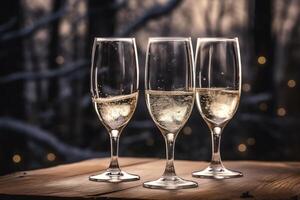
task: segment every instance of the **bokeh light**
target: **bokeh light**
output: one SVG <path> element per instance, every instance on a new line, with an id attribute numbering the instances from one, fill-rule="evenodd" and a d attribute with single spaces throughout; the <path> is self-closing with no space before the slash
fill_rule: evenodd
<path id="1" fill-rule="evenodd" d="M 260 65 L 264 65 L 265 64 L 267 60 L 266 57 L 262 56 L 259 56 L 257 60 L 257 61 Z"/>
<path id="2" fill-rule="evenodd" d="M 154 141 L 153 138 L 148 138 L 146 141 L 146 145 L 149 146 L 153 146 L 154 145 Z"/>
<path id="3" fill-rule="evenodd" d="M 247 83 L 243 83 L 245 84 L 242 84 L 242 88 L 243 92 L 247 92 L 251 91 L 251 85 Z"/>
<path id="4" fill-rule="evenodd" d="M 267 103 L 263 102 L 259 104 L 259 109 L 262 111 L 267 111 L 268 107 Z"/>
<path id="5" fill-rule="evenodd" d="M 192 130 L 191 127 L 187 126 L 183 128 L 183 133 L 186 135 L 191 135 L 192 134 Z"/>
<path id="6" fill-rule="evenodd" d="M 57 56 L 55 60 L 56 60 L 56 63 L 60 65 L 64 64 L 64 57 L 62 56 Z"/>
<path id="7" fill-rule="evenodd" d="M 277 115 L 281 117 L 285 116 L 286 114 L 287 113 L 285 108 L 281 107 L 277 109 Z"/>
<path id="8" fill-rule="evenodd" d="M 56 159 L 56 155 L 53 153 L 48 153 L 47 156 L 47 160 L 51 162 L 55 160 Z"/>
<path id="9" fill-rule="evenodd" d="M 292 79 L 290 81 L 289 79 L 287 83 L 288 87 L 293 88 L 296 86 L 296 81 Z"/>
<path id="10" fill-rule="evenodd" d="M 13 154 L 12 161 L 15 163 L 20 163 L 22 160 L 21 156 L 19 154 L 15 154 L 14 156 Z"/>
<path id="11" fill-rule="evenodd" d="M 256 142 L 255 138 L 249 137 L 251 138 L 248 138 L 246 142 L 247 142 L 247 144 L 251 146 L 255 145 Z"/>
<path id="12" fill-rule="evenodd" d="M 239 144 L 238 147 L 238 151 L 241 152 L 245 152 L 247 150 L 247 146 L 246 145 L 242 143 L 243 144 Z"/>

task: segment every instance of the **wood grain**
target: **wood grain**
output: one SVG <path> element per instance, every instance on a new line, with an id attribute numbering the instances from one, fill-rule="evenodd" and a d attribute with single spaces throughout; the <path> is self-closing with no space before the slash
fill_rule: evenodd
<path id="1" fill-rule="evenodd" d="M 221 180 L 199 179 L 191 177 L 191 172 L 197 170 L 204 168 L 209 163 L 196 161 L 175 161 L 177 174 L 186 179 L 190 179 L 198 182 L 199 186 L 198 188 L 173 191 L 147 189 L 142 187 L 142 183 L 149 180 L 157 179 L 163 172 L 165 164 L 165 160 L 152 159 L 120 158 L 122 169 L 131 173 L 140 174 L 141 180 L 132 182 L 120 183 L 116 184 L 110 183 L 106 183 L 92 182 L 87 179 L 89 175 L 97 173 L 106 169 L 109 159 L 96 159 L 44 169 L 16 173 L 0 177 L 0 199 L 102 199 L 189 199 L 206 199 L 219 200 L 231 199 L 280 200 L 296 200 L 300 199 L 300 162 L 260 162 L 252 161 L 224 162 L 228 168 L 239 170 L 243 172 L 244 178 Z"/>

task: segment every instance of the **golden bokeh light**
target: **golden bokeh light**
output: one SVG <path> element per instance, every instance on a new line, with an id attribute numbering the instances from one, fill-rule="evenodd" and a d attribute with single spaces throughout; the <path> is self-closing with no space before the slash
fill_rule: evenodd
<path id="1" fill-rule="evenodd" d="M 183 128 L 183 133 L 186 135 L 191 135 L 192 134 L 192 130 L 191 127 L 187 126 Z"/>
<path id="2" fill-rule="evenodd" d="M 255 138 L 250 137 L 250 138 L 247 139 L 247 144 L 251 146 L 255 145 L 256 141 Z"/>
<path id="3" fill-rule="evenodd" d="M 15 154 L 14 156 L 13 154 L 12 161 L 15 163 L 20 163 L 22 160 L 21 156 L 19 154 Z"/>
<path id="4" fill-rule="evenodd" d="M 244 83 L 242 86 L 242 90 L 245 92 L 249 92 L 251 89 L 251 85 L 247 83 Z"/>
<path id="5" fill-rule="evenodd" d="M 296 81 L 291 79 L 290 81 L 289 79 L 287 83 L 288 87 L 293 88 L 296 86 Z"/>
<path id="6" fill-rule="evenodd" d="M 55 59 L 57 64 L 62 65 L 64 62 L 64 57 L 62 56 L 57 56 L 56 59 Z"/>
<path id="7" fill-rule="evenodd" d="M 245 152 L 247 150 L 247 146 L 246 145 L 242 143 L 243 144 L 239 144 L 238 147 L 238 151 L 243 152 Z"/>
<path id="8" fill-rule="evenodd" d="M 281 107 L 277 109 L 277 115 L 281 117 L 285 116 L 287 112 L 285 108 Z"/>
<path id="9" fill-rule="evenodd" d="M 154 140 L 152 138 L 148 138 L 146 141 L 146 145 L 149 146 L 153 146 L 154 144 Z"/>
<path id="10" fill-rule="evenodd" d="M 53 153 L 48 153 L 47 156 L 47 160 L 51 162 L 55 160 L 56 159 L 56 155 Z"/>
<path id="11" fill-rule="evenodd" d="M 260 65 L 264 65 L 265 64 L 267 60 L 266 57 L 262 56 L 259 56 L 257 60 L 257 61 Z"/>
<path id="12" fill-rule="evenodd" d="M 262 111 L 267 111 L 268 107 L 267 103 L 263 103 L 265 102 L 259 104 L 259 109 Z"/>

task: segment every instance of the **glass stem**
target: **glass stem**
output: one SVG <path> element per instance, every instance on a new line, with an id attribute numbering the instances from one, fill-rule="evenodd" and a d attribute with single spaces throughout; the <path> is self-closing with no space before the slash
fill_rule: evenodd
<path id="1" fill-rule="evenodd" d="M 220 167 L 224 166 L 222 164 L 220 152 L 220 144 L 221 140 L 222 128 L 220 127 L 214 127 L 211 129 L 212 139 L 212 152 L 211 167 L 215 168 L 216 167 Z"/>
<path id="2" fill-rule="evenodd" d="M 111 153 L 111 159 L 110 164 L 108 170 L 109 172 L 114 173 L 119 173 L 121 171 L 119 167 L 118 158 L 119 139 L 119 135 L 120 135 L 118 130 L 112 130 L 110 134 Z"/>
<path id="3" fill-rule="evenodd" d="M 175 141 L 176 135 L 173 133 L 170 133 L 166 134 L 164 138 L 165 138 L 166 148 L 166 166 L 165 170 L 163 174 L 163 177 L 171 177 L 176 176 L 174 165 L 174 153 Z"/>

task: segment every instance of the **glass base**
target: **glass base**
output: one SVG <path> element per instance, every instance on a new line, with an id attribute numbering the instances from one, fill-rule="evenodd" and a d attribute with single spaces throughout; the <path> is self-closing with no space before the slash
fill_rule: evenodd
<path id="1" fill-rule="evenodd" d="M 140 179 L 141 178 L 137 175 L 127 173 L 123 171 L 117 172 L 118 173 L 114 173 L 107 171 L 103 173 L 98 175 L 91 175 L 89 178 L 90 181 L 103 182 L 108 182 L 115 183 L 122 182 L 135 181 Z"/>
<path id="2" fill-rule="evenodd" d="M 205 169 L 200 171 L 194 172 L 192 174 L 193 177 L 202 178 L 220 179 L 236 178 L 244 176 L 243 175 L 241 172 L 229 170 L 222 166 L 223 167 L 216 167 L 214 168 L 210 166 L 209 166 Z"/>
<path id="3" fill-rule="evenodd" d="M 194 188 L 198 186 L 197 182 L 185 180 L 177 176 L 173 176 L 171 177 L 163 177 L 158 179 L 158 180 L 146 182 L 142 185 L 146 188 L 157 189 L 161 189 L 172 190 L 181 189 Z"/>

